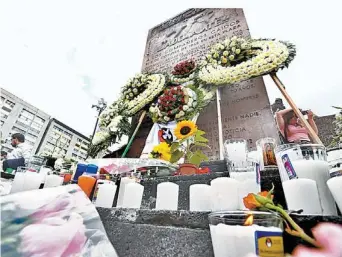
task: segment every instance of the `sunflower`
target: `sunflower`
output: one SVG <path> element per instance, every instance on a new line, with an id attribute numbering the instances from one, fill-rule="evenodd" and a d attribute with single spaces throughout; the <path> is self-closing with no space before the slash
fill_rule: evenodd
<path id="1" fill-rule="evenodd" d="M 179 139 L 184 139 L 189 137 L 193 135 L 197 132 L 197 127 L 195 123 L 191 121 L 186 120 L 178 123 L 174 131 L 174 133 L 178 140 Z"/>
<path id="2" fill-rule="evenodd" d="M 161 159 L 166 161 L 170 161 L 171 157 L 170 147 L 166 142 L 162 142 L 158 145 L 154 146 L 154 147 L 151 153 L 152 157 L 155 158 Z"/>

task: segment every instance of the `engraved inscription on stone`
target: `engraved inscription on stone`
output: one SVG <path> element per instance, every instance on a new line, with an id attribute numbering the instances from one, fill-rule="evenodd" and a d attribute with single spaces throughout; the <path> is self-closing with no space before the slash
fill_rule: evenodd
<path id="1" fill-rule="evenodd" d="M 250 35 L 246 20 L 242 9 L 233 9 L 222 8 L 218 9 L 190 9 L 171 19 L 151 29 L 148 35 L 142 68 L 142 72 L 171 72 L 173 66 L 179 62 L 189 58 L 193 58 L 197 60 L 207 52 L 211 45 L 228 37 L 236 36 L 249 37 Z M 221 113 L 224 139 L 235 138 L 243 138 L 248 139 L 250 148 L 255 147 L 255 141 L 264 136 L 278 137 L 271 112 L 268 98 L 264 83 L 261 77 L 234 85 L 223 87 L 221 90 Z M 206 136 L 209 140 L 210 150 L 204 150 L 211 160 L 215 160 L 219 158 L 218 128 L 216 101 L 214 101 L 206 107 L 200 115 L 197 121 L 198 127 L 206 132 Z M 138 157 L 137 153 L 142 151 L 142 139 L 146 133 L 143 131 L 139 131 L 137 137 L 132 146 L 134 154 L 129 157 Z M 144 130 L 151 128 L 153 124 L 149 124 Z"/>

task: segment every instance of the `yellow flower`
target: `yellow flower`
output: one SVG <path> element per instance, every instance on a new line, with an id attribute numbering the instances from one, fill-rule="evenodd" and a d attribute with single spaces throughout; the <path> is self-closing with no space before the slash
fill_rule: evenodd
<path id="1" fill-rule="evenodd" d="M 178 139 L 182 139 L 187 138 L 193 135 L 197 132 L 197 127 L 195 123 L 194 122 L 185 120 L 178 123 L 174 131 L 174 133 L 177 138 Z"/>
<path id="2" fill-rule="evenodd" d="M 152 156 L 158 156 L 158 158 L 166 161 L 170 161 L 171 157 L 170 147 L 166 142 L 162 142 L 158 145 L 154 146 L 152 153 Z"/>

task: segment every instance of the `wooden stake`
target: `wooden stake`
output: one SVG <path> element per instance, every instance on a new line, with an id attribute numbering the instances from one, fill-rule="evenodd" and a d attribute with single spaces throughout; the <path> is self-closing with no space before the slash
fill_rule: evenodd
<path id="1" fill-rule="evenodd" d="M 135 137 L 135 136 L 139 129 L 146 114 L 146 110 L 144 110 L 141 115 L 139 119 L 139 121 L 129 141 L 121 157 L 122 158 L 124 158 L 129 150 L 132 143 Z"/>
<path id="2" fill-rule="evenodd" d="M 314 143 L 323 145 L 322 142 L 318 136 L 312 128 L 301 112 L 296 105 L 292 99 L 288 94 L 286 91 L 284 86 L 280 80 L 277 76 L 276 73 L 271 73 L 270 75 L 273 80 L 281 92 L 296 115 L 301 121 L 304 126 L 307 130 L 310 136 Z"/>

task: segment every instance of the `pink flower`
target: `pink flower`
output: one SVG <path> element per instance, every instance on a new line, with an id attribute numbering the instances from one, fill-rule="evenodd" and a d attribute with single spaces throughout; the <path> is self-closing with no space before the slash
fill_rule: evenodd
<path id="1" fill-rule="evenodd" d="M 322 249 L 311 249 L 301 246 L 297 247 L 294 252 L 295 257 L 342 257 L 342 226 L 334 224 L 328 223 L 321 223 L 316 226 L 313 230 L 313 234 L 317 241 L 322 245 Z"/>
<path id="2" fill-rule="evenodd" d="M 23 256 L 46 257 L 56 256 L 65 257 L 71 256 L 80 253 L 86 241 L 85 231 L 85 227 L 83 224 L 83 220 L 82 216 L 76 213 L 72 213 L 67 221 L 61 218 L 55 217 L 45 218 L 41 223 L 29 225 L 20 232 L 21 242 L 19 249 Z"/>

